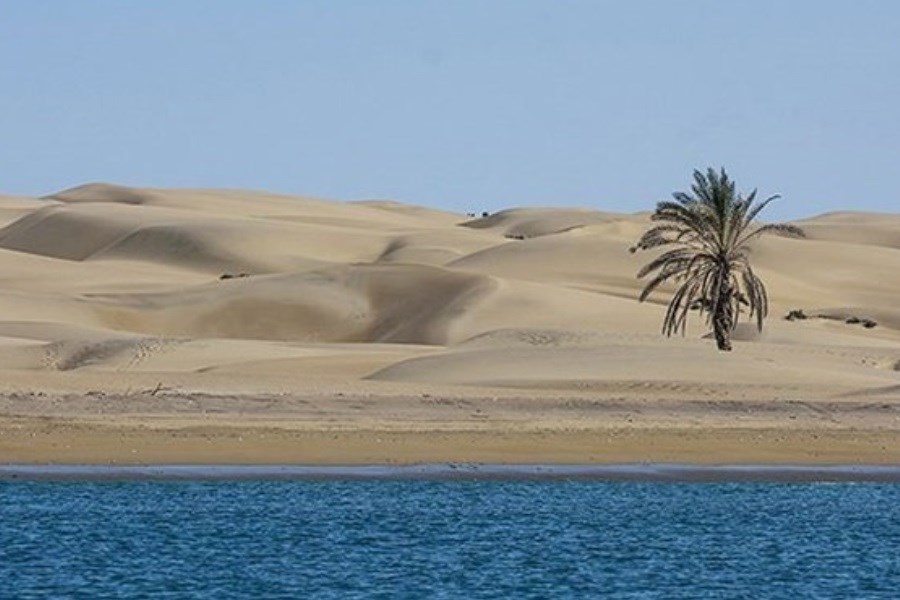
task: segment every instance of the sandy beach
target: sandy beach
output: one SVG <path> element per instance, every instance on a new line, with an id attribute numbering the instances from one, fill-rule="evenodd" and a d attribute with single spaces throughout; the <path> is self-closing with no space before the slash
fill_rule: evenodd
<path id="1" fill-rule="evenodd" d="M 808 239 L 762 238 L 754 248 L 753 265 L 770 290 L 770 316 L 763 334 L 740 324 L 733 353 L 719 353 L 696 318 L 684 337 L 667 338 L 659 334 L 668 287 L 643 304 L 636 301 L 642 282 L 634 276 L 647 257 L 627 252 L 649 222 L 647 214 L 621 214 L 583 209 L 514 209 L 479 218 L 386 201 L 342 202 L 233 190 L 161 190 L 92 184 L 40 198 L 0 196 L 0 463 L 115 464 L 400 464 L 454 462 L 597 464 L 644 462 L 816 464 L 900 464 L 900 214 L 833 213 L 799 221 Z M 801 309 L 807 318 L 788 322 L 784 315 Z"/>
<path id="2" fill-rule="evenodd" d="M 0 431 L 0 451 L 6 463 L 87 464 L 313 464 L 330 465 L 443 463 L 550 464 L 693 463 L 700 464 L 896 464 L 900 451 L 900 411 L 890 404 L 822 402 L 600 400 L 586 396 L 558 397 L 330 396 L 326 397 L 258 396 L 246 397 L 195 395 L 158 397 L 74 396 L 4 399 Z"/>

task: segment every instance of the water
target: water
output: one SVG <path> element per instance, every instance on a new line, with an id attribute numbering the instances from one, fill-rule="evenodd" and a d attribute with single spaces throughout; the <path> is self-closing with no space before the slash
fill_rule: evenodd
<path id="1" fill-rule="evenodd" d="M 362 481 L 136 481 L 0 482 L 0 598 L 534 598 L 900 598 L 900 484 L 691 484 L 577 481 L 443 481 L 410 479 Z"/>

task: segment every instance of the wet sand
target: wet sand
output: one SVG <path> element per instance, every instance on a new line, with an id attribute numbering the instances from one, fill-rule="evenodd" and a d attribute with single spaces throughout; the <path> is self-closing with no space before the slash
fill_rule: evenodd
<path id="1" fill-rule="evenodd" d="M 849 482 L 900 483 L 900 466 L 823 465 L 687 465 L 681 464 L 545 465 L 467 464 L 448 463 L 397 466 L 377 466 L 179 465 L 113 466 L 79 465 L 0 465 L 0 481 L 288 481 L 331 480 L 354 481 L 400 480 L 555 481 L 596 481 L 619 482 L 687 483 L 745 482 L 778 483 Z"/>

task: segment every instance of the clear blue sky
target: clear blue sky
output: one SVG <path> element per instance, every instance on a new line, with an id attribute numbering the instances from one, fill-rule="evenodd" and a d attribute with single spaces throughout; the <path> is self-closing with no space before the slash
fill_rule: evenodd
<path id="1" fill-rule="evenodd" d="M 643 1 L 495 0 L 189 1 L 97 1 L 3 0 L 0 4 L 0 192 L 39 195 L 93 180 L 148 186 L 242 187 L 345 199 L 386 198 L 466 212 L 517 206 L 572 205 L 624 211 L 647 210 L 674 190 L 687 187 L 692 168 L 723 164 L 743 188 L 784 195 L 768 217 L 791 218 L 839 209 L 900 211 L 900 189 L 895 180 L 900 165 L 900 2 L 863 0 Z"/>

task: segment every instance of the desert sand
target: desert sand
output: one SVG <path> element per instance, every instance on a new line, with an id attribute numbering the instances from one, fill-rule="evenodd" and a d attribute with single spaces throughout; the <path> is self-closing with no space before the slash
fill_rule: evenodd
<path id="1" fill-rule="evenodd" d="M 808 239 L 761 238 L 751 258 L 770 295 L 770 315 L 762 335 L 746 323 L 738 327 L 734 352 L 717 353 L 700 319 L 693 319 L 684 337 L 665 338 L 660 331 L 668 287 L 641 304 L 636 273 L 651 255 L 627 252 L 649 223 L 649 213 L 623 214 L 584 209 L 517 208 L 478 218 L 388 201 L 341 202 L 236 190 L 165 190 L 89 184 L 40 198 L 0 196 L 0 463 L 78 463 L 381 464 L 431 462 L 563 463 L 677 462 L 900 464 L 900 214 L 833 213 L 798 221 Z M 783 316 L 799 308 L 810 318 L 788 322 Z"/>

